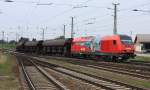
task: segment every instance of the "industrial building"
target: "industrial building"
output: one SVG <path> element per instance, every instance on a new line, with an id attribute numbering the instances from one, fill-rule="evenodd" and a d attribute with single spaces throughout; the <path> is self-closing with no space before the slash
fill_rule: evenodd
<path id="1" fill-rule="evenodd" d="M 137 53 L 150 53 L 150 34 L 137 34 L 135 38 L 135 42 L 134 40 L 135 44 L 135 49 Z"/>

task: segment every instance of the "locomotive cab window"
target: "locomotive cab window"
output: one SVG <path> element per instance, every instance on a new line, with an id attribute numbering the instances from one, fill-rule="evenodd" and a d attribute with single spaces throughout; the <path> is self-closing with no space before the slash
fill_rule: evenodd
<path id="1" fill-rule="evenodd" d="M 116 40 L 113 40 L 113 45 L 116 45 Z"/>
<path id="2" fill-rule="evenodd" d="M 130 44 L 133 44 L 132 38 L 128 36 L 124 35 L 120 35 L 121 43 L 124 44 L 128 44 L 126 45 Z"/>

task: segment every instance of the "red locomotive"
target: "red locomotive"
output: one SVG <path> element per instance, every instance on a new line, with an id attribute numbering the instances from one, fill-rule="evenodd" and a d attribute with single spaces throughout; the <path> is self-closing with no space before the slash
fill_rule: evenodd
<path id="1" fill-rule="evenodd" d="M 112 61 L 122 61 L 135 57 L 134 50 L 134 46 L 131 37 L 126 35 L 113 35 L 111 36 L 105 36 L 101 38 L 99 36 L 98 38 L 96 37 L 91 36 L 87 37 L 82 37 L 70 39 L 57 39 L 41 41 L 27 41 L 23 43 L 18 43 L 18 45 L 16 48 L 17 51 L 26 52 L 36 53 L 40 54 L 57 55 L 67 56 L 72 57 L 70 56 L 79 57 L 90 58 L 94 58 Z"/>
<path id="2" fill-rule="evenodd" d="M 90 56 L 91 52 L 93 52 L 94 47 L 93 49 L 93 43 L 94 37 L 92 36 L 88 36 L 90 37 L 84 37 L 74 38 L 72 42 L 71 48 L 71 52 L 72 56 L 81 56 L 85 57 Z"/>
<path id="3" fill-rule="evenodd" d="M 106 56 L 106 57 L 111 59 L 114 60 L 122 59 L 123 60 L 131 58 L 129 57 L 133 57 L 135 56 L 134 51 L 135 51 L 134 49 L 134 45 L 132 41 L 132 38 L 130 36 L 124 35 L 113 35 L 111 36 L 106 36 L 102 38 L 101 37 L 100 46 L 101 48 L 100 53 L 104 55 L 102 56 Z"/>
<path id="4" fill-rule="evenodd" d="M 88 57 L 100 59 L 104 59 L 109 61 L 124 60 L 131 58 L 129 57 L 133 57 L 135 56 L 134 51 L 134 47 L 131 37 L 126 35 L 114 35 L 110 36 L 106 36 L 102 37 L 103 38 L 97 37 L 99 38 L 97 41 L 95 37 L 84 37 L 74 38 L 71 46 L 71 52 L 73 56 Z"/>

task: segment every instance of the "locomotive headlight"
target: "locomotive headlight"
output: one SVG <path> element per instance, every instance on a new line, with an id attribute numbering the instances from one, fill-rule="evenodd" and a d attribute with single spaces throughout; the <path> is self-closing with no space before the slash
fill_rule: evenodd
<path id="1" fill-rule="evenodd" d="M 126 48 L 126 50 L 131 50 L 131 48 Z"/>
<path id="2" fill-rule="evenodd" d="M 85 48 L 82 48 L 79 50 L 84 51 L 85 51 Z"/>

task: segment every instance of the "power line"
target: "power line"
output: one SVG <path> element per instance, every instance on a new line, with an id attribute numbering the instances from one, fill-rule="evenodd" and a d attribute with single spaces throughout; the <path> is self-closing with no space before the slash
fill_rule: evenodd
<path id="1" fill-rule="evenodd" d="M 53 19 L 51 20 L 49 21 L 51 21 L 57 17 L 62 15 L 75 9 L 72 9 L 74 8 L 67 10 L 57 14 L 51 18 Z M 48 4 L 45 3 L 44 5 L 54 5 L 52 4 L 57 5 L 66 5 L 73 6 L 73 3 L 72 5 L 70 4 L 71 5 L 67 4 L 63 4 L 51 3 L 46 3 Z M 40 5 L 40 0 L 37 2 L 28 2 L 31 3 L 37 3 L 37 5 L 35 7 L 36 9 L 38 4 Z M 84 4 L 88 2 L 92 0 L 88 0 L 85 2 L 81 4 Z M 33 9 L 32 12 L 30 13 L 33 13 Z M 28 16 L 27 14 L 26 16 Z M 18 2 L 18 1 L 17 0 L 17 2 Z M 24 1 L 23 0 L 23 2 L 24 2 Z M 26 3 L 26 2 L 25 1 L 25 3 Z M 34 10 L 35 10 L 35 9 L 34 8 Z"/>
<path id="2" fill-rule="evenodd" d="M 57 14 L 55 16 L 52 17 L 52 19 L 50 21 L 51 21 L 56 18 L 56 17 L 61 16 L 75 9 L 75 8 L 71 8 L 71 9 L 67 10 Z M 88 0 L 80 4 L 84 4 L 92 0 Z M 51 5 L 57 5 L 57 3 L 53 3 Z M 99 8 L 107 8 L 107 7 L 99 7 Z M 72 4 L 72 5 L 69 5 L 69 6 L 76 6 Z M 66 5 L 66 4 L 61 4 L 61 5 Z M 59 3 L 58 5 L 60 5 Z M 68 4 L 67 4 L 68 5 Z M 78 5 L 78 4 L 77 4 Z"/>
<path id="3" fill-rule="evenodd" d="M 143 10 L 139 9 L 135 9 L 132 11 L 137 11 L 150 13 L 150 10 Z"/>
<path id="4" fill-rule="evenodd" d="M 83 3 L 81 4 L 84 4 L 90 2 L 92 0 L 88 0 Z"/>
<path id="5" fill-rule="evenodd" d="M 101 19 L 105 19 L 103 18 L 107 16 L 111 14 L 106 14 L 100 17 L 101 16 L 99 16 L 87 19 L 82 20 L 76 23 L 73 24 L 77 24 L 85 22 L 92 20 L 93 20 L 97 21 L 95 23 L 98 21 L 101 21 Z"/>
<path id="6" fill-rule="evenodd" d="M 66 10 L 55 15 L 50 18 L 52 19 L 45 19 L 50 21 L 48 21 L 47 22 L 51 21 L 49 22 L 51 22 L 59 16 L 61 16 L 75 9 L 72 8 L 67 10 Z"/>
<path id="7" fill-rule="evenodd" d="M 110 24 L 98 25 L 99 26 L 95 25 L 97 26 L 93 26 L 91 27 L 98 28 L 99 28 L 111 26 L 113 25 L 111 22 Z"/>
<path id="8" fill-rule="evenodd" d="M 28 1 L 13 1 L 13 3 L 18 3 L 31 4 L 36 4 L 38 2 Z"/>
<path id="9" fill-rule="evenodd" d="M 134 6 L 129 8 L 121 9 L 120 12 L 125 11 L 131 11 L 133 9 L 140 7 L 142 7 L 150 5 L 150 2 L 146 3 L 139 5 Z"/>

